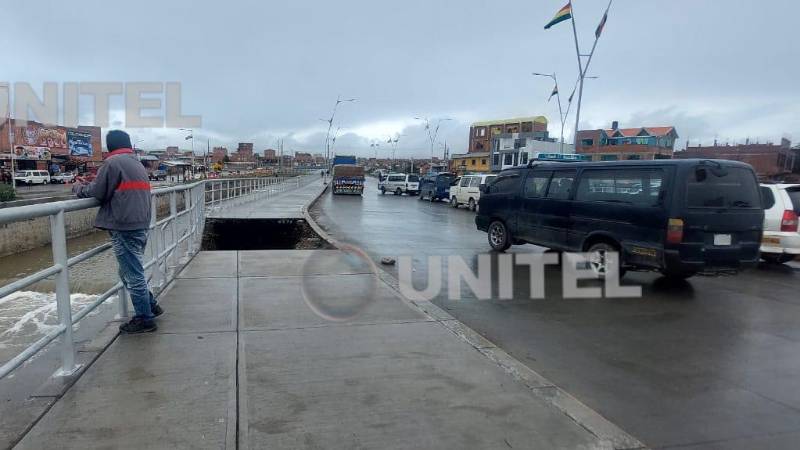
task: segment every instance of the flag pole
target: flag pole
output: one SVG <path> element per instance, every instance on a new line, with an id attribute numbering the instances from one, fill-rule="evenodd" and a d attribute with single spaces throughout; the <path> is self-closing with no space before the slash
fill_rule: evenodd
<path id="1" fill-rule="evenodd" d="M 570 13 L 574 37 L 577 58 L 579 70 L 579 76 L 578 101 L 576 113 L 576 123 L 574 133 L 574 143 L 575 149 L 577 152 L 578 130 L 580 115 L 581 100 L 583 88 L 584 74 L 576 28 L 574 13 L 574 8 L 570 0 Z"/>
<path id="2" fill-rule="evenodd" d="M 588 57 L 586 65 L 584 68 L 584 77 L 587 72 L 588 72 L 588 68 L 590 64 L 597 45 L 600 36 L 596 34 L 596 38 L 592 47 L 592 49 Z M 606 18 L 613 0 L 609 0 L 609 2 L 606 9 L 603 17 Z"/>
<path id="3" fill-rule="evenodd" d="M 558 88 L 558 84 L 555 72 L 553 74 L 554 83 L 555 81 L 556 93 L 560 117 L 561 128 L 560 139 L 560 153 L 563 154 L 563 149 L 564 139 L 563 135 L 564 133 L 565 117 L 562 111 L 562 105 L 560 99 L 560 91 Z"/>

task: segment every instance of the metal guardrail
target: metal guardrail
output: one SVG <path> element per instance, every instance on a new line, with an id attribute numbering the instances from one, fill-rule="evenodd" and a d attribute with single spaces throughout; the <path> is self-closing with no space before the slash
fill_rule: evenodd
<path id="1" fill-rule="evenodd" d="M 202 237 L 206 210 L 222 208 L 229 199 L 253 200 L 300 186 L 303 177 L 273 178 L 252 178 L 207 180 L 152 190 L 151 201 L 152 217 L 144 266 L 153 287 L 164 286 L 174 278 L 179 257 L 190 257 L 198 251 Z M 53 265 L 13 282 L 0 287 L 0 298 L 21 290 L 47 278 L 55 277 L 57 312 L 59 325 L 0 367 L 0 379 L 4 378 L 56 339 L 61 338 L 61 366 L 53 376 L 70 376 L 81 368 L 77 362 L 73 326 L 110 298 L 117 294 L 118 319 L 128 318 L 129 295 L 120 280 L 94 301 L 73 315 L 71 308 L 71 295 L 69 283 L 69 268 L 111 249 L 111 243 L 106 243 L 68 259 L 65 217 L 67 212 L 97 207 L 100 203 L 94 199 L 78 199 L 48 203 L 0 209 L 0 225 L 18 221 L 46 217 L 50 219 L 51 241 Z M 159 220 L 159 207 L 163 196 L 168 198 L 169 213 Z M 183 201 L 183 208 L 179 209 L 179 195 Z"/>

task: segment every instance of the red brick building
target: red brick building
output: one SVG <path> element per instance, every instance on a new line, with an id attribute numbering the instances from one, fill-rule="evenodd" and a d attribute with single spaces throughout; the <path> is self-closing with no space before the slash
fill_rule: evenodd
<path id="1" fill-rule="evenodd" d="M 614 121 L 610 129 L 586 130 L 578 130 L 578 136 L 576 153 L 581 154 L 591 155 L 593 161 L 670 159 L 673 155 L 675 143 L 679 136 L 675 128 L 670 126 L 627 128 L 618 128 L 618 122 Z"/>
<path id="2" fill-rule="evenodd" d="M 212 163 L 222 163 L 227 155 L 228 157 L 228 151 L 226 147 L 214 147 L 212 151 L 211 159 Z"/>
<path id="3" fill-rule="evenodd" d="M 740 161 L 750 164 L 756 171 L 759 177 L 766 180 L 784 180 L 789 179 L 796 164 L 797 153 L 791 149 L 791 142 L 784 138 L 779 146 L 771 143 L 763 144 L 752 144 L 748 142 L 740 145 L 723 145 L 687 147 L 684 151 L 676 152 L 674 157 L 682 159 L 695 158 L 724 159 Z"/>
<path id="4" fill-rule="evenodd" d="M 253 143 L 239 143 L 236 152 L 230 157 L 231 161 L 236 162 L 251 162 L 255 161 L 254 157 L 253 148 Z"/>
<path id="5" fill-rule="evenodd" d="M 528 117 L 496 120 L 477 122 L 473 123 L 470 128 L 469 145 L 468 153 L 479 152 L 487 152 L 491 150 L 491 141 L 493 137 L 501 134 L 516 133 L 530 133 L 543 139 L 548 139 L 548 122 L 546 118 L 542 116 L 536 116 L 534 117 Z"/>
<path id="6" fill-rule="evenodd" d="M 33 121 L 18 121 L 12 118 L 10 125 L 13 129 L 13 147 L 15 163 L 15 169 L 44 170 L 50 170 L 56 167 L 60 170 L 89 169 L 99 166 L 103 159 L 103 153 L 101 131 L 100 127 L 80 126 L 76 128 L 46 125 Z M 6 169 L 10 168 L 12 150 L 9 133 L 9 119 L 3 119 L 0 129 L 0 167 Z"/>

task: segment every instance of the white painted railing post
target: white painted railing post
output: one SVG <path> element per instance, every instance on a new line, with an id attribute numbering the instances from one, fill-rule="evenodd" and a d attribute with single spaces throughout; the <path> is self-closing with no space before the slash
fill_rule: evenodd
<path id="1" fill-rule="evenodd" d="M 118 320 L 125 320 L 129 318 L 129 294 L 127 290 L 124 285 L 118 292 L 117 297 L 117 307 L 118 311 L 115 318 Z"/>
<path id="2" fill-rule="evenodd" d="M 162 286 L 164 282 L 166 274 L 166 270 L 162 270 L 161 265 L 160 256 L 159 256 L 162 250 L 162 234 L 160 229 L 157 225 L 158 199 L 158 195 L 151 195 L 151 232 L 152 246 L 155 262 L 153 266 L 152 283 L 156 286 Z"/>
<path id="3" fill-rule="evenodd" d="M 60 325 L 64 327 L 64 331 L 61 337 L 61 367 L 54 376 L 69 376 L 75 373 L 80 367 L 75 361 L 76 357 L 73 337 L 73 333 L 69 278 L 68 258 L 66 241 L 65 220 L 65 214 L 63 209 L 56 214 L 50 216 L 53 264 L 60 266 L 60 271 L 55 275 L 56 287 L 56 297 L 58 318 Z"/>
<path id="4" fill-rule="evenodd" d="M 177 227 L 177 195 L 175 191 L 171 191 L 169 194 L 170 210 L 170 216 L 168 221 L 166 224 L 169 229 L 171 240 L 168 247 L 174 246 L 171 251 L 167 253 L 166 258 L 167 265 L 166 269 L 168 271 L 177 266 L 176 258 L 179 251 L 177 243 L 178 238 Z"/>

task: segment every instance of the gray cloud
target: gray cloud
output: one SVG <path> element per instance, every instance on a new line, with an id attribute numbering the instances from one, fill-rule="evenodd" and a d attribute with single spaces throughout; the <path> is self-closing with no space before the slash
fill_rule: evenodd
<path id="1" fill-rule="evenodd" d="M 14 50 L 14 64 L 4 64 L 1 78 L 13 81 L 181 81 L 184 113 L 203 115 L 203 130 L 196 130 L 196 144 L 235 146 L 237 141 L 254 141 L 258 149 L 275 146 L 276 139 L 285 138 L 287 148 L 321 153 L 324 142 L 324 124 L 317 119 L 328 117 L 337 95 L 357 97 L 359 102 L 342 106 L 336 122 L 345 129 L 336 146 L 339 150 L 371 155 L 370 143 L 392 134 L 404 134 L 398 154 L 430 156 L 425 130 L 411 120 L 414 116 L 453 117 L 442 129 L 440 141 L 448 140 L 453 152 L 465 151 L 469 124 L 472 120 L 540 114 L 550 117 L 552 135 L 558 135 L 557 107 L 546 100 L 553 83 L 529 75 L 533 71 L 558 73 L 564 93 L 578 73 L 570 27 L 565 23 L 546 31 L 542 28 L 565 0 L 514 1 L 500 5 L 482 0 L 412 0 L 390 3 L 361 0 L 298 2 L 264 2 L 239 0 L 202 4 L 188 0 L 134 2 L 123 8 L 102 0 L 15 2 L 6 7 L 6 26 L 0 28 L 0 46 Z M 800 63 L 794 20 L 800 13 L 799 3 L 783 0 L 771 2 L 692 0 L 657 1 L 616 0 L 590 70 L 599 79 L 587 81 L 581 124 L 604 127 L 617 118 L 626 126 L 674 124 L 683 138 L 709 141 L 715 135 L 740 139 L 750 135 L 775 140 L 786 134 L 800 137 L 800 97 L 795 80 Z M 583 50 L 587 52 L 606 2 L 579 0 L 573 1 Z M 173 143 L 188 147 L 178 130 L 130 130 L 155 147 Z M 574 117 L 567 119 L 567 135 L 572 133 Z"/>

